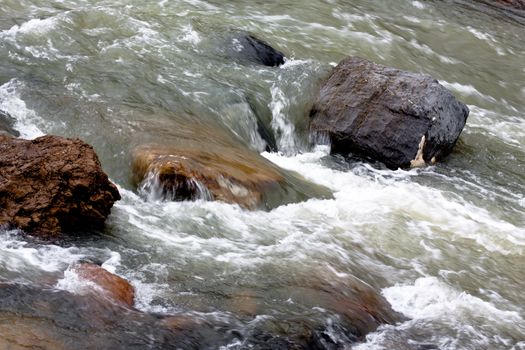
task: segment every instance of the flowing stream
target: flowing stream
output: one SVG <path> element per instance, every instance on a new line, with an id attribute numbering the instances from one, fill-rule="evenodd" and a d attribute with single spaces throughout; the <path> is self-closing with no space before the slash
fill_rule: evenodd
<path id="1" fill-rule="evenodd" d="M 81 138 L 95 147 L 105 171 L 118 186 L 123 198 L 117 202 L 103 232 L 51 244 L 29 238 L 15 231 L 0 230 L 0 279 L 30 284 L 48 281 L 57 288 L 75 291 L 75 283 L 63 272 L 78 259 L 92 259 L 131 281 L 136 290 L 136 307 L 141 311 L 165 314 L 189 314 L 234 325 L 244 335 L 216 343 L 216 349 L 250 349 L 249 337 L 262 328 L 270 332 L 290 317 L 319 324 L 342 349 L 525 349 L 525 22 L 470 1 L 352 0 L 257 1 L 179 0 L 0 0 L 0 108 L 16 118 L 15 128 L 27 139 L 47 134 Z M 442 164 L 422 169 L 393 171 L 356 159 L 330 156 L 327 147 L 310 145 L 307 128 L 308 112 L 322 82 L 335 64 L 348 55 L 356 55 L 393 67 L 432 75 L 470 107 L 471 113 L 456 148 Z M 248 211 L 236 205 L 208 201 L 162 202 L 140 195 L 131 181 L 130 149 L 188 123 L 227 131 L 271 161 L 333 191 L 333 198 L 283 205 L 269 211 Z M 407 319 L 395 325 L 384 325 L 357 343 L 352 343 L 338 324 L 338 314 L 303 301 L 303 296 L 291 287 L 299 283 L 318 285 L 345 285 L 354 277 L 380 292 Z M 234 61 L 225 55 L 224 42 L 232 32 L 251 32 L 285 53 L 288 61 L 278 69 Z M 261 125 L 275 138 L 271 142 L 260 133 Z"/>

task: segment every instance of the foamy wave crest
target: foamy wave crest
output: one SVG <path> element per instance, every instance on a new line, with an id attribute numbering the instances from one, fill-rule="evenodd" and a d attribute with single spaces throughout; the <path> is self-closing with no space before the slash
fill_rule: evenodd
<path id="1" fill-rule="evenodd" d="M 32 271 L 38 270 L 46 272 L 52 272 L 59 271 L 75 261 L 85 256 L 85 252 L 80 249 L 75 247 L 65 248 L 51 244 L 41 245 L 33 245 L 21 239 L 17 231 L 3 231 L 0 228 L 0 265 L 9 271 L 24 272 L 30 267 Z"/>
<path id="2" fill-rule="evenodd" d="M 20 134 L 22 138 L 32 139 L 44 135 L 42 129 L 44 122 L 33 110 L 28 108 L 20 96 L 20 90 L 24 89 L 24 84 L 15 79 L 13 79 L 0 87 L 0 109 L 7 112 L 16 119 L 15 128 Z"/>
<path id="3" fill-rule="evenodd" d="M 436 318 L 447 318 L 454 317 L 467 320 L 473 316 L 485 318 L 493 323 L 495 319 L 499 322 L 515 324 L 523 324 L 524 321 L 518 312 L 514 311 L 500 310 L 491 303 L 469 294 L 465 292 L 460 292 L 455 289 L 444 282 L 435 277 L 423 277 L 418 279 L 411 285 L 398 285 L 384 289 L 383 294 L 391 304 L 395 310 L 415 319 Z"/>

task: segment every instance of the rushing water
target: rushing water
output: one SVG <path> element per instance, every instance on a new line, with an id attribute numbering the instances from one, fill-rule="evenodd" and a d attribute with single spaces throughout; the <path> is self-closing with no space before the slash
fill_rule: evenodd
<path id="1" fill-rule="evenodd" d="M 468 1 L 353 0 L 256 1 L 178 0 L 0 0 L 0 107 L 17 119 L 16 128 L 28 139 L 46 133 L 82 138 L 95 146 L 104 168 L 120 189 L 123 199 L 115 205 L 105 231 L 90 239 L 80 239 L 58 245 L 33 242 L 12 231 L 0 231 L 0 278 L 27 283 L 58 280 L 55 287 L 75 290 L 63 272 L 77 259 L 94 259 L 132 282 L 137 292 L 136 308 L 144 311 L 166 313 L 198 313 L 200 317 L 238 324 L 243 333 L 291 317 L 321 321 L 342 344 L 345 332 L 336 327 L 336 314 L 291 298 L 290 286 L 300 280 L 345 285 L 350 277 L 360 279 L 382 293 L 395 309 L 409 318 L 402 324 L 383 326 L 355 347 L 359 349 L 525 349 L 525 95 L 525 27 L 522 22 Z M 310 148 L 307 130 L 307 113 L 320 85 L 334 64 L 349 55 L 357 55 L 391 66 L 432 75 L 470 106 L 471 113 L 454 153 L 443 163 L 422 170 L 392 171 L 356 160 L 329 156 L 326 147 Z M 263 153 L 271 161 L 333 191 L 334 197 L 281 206 L 270 211 L 249 211 L 221 202 L 160 202 L 144 199 L 132 185 L 129 152 L 133 146 L 152 140 L 184 123 L 200 123 L 230 130 L 249 147 L 264 152 L 267 143 L 258 131 L 258 119 L 274 136 L 278 153 Z M 223 45 L 230 32 L 250 31 L 285 52 L 289 61 L 278 69 L 232 61 L 224 55 Z M 220 346 L 236 349 L 249 346 L 238 339 Z"/>

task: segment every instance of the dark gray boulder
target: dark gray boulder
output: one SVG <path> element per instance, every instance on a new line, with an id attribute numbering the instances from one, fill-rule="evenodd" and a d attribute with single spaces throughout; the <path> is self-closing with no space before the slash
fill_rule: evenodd
<path id="1" fill-rule="evenodd" d="M 13 128 L 14 122 L 15 124 L 15 119 L 10 115 L 6 112 L 0 110 L 0 135 L 5 135 L 17 137 L 20 136 L 19 132 Z"/>
<path id="2" fill-rule="evenodd" d="M 269 44 L 251 34 L 245 33 L 238 33 L 231 37 L 227 45 L 227 55 L 240 60 L 262 65 L 274 67 L 284 64 L 284 54 L 270 46 Z"/>
<path id="3" fill-rule="evenodd" d="M 468 107 L 456 99 L 454 95 L 430 76 L 407 72 L 377 64 L 354 56 L 345 59 L 336 67 L 323 87 L 310 113 L 310 132 L 329 136 L 333 153 L 346 154 L 350 153 L 380 161 L 392 169 L 423 165 L 441 160 L 451 152 L 466 122 L 469 112 Z"/>

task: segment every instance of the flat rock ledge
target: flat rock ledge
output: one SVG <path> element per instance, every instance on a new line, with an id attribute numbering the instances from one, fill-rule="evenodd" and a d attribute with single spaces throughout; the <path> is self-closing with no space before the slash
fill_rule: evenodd
<path id="1" fill-rule="evenodd" d="M 14 227 L 29 233 L 45 236 L 52 236 L 71 231 L 85 232 L 85 230 L 101 228 L 109 214 L 114 202 L 121 198 L 117 188 L 103 171 L 97 155 L 91 146 L 78 139 L 71 139 L 54 136 L 44 136 L 31 140 L 17 139 L 0 135 L 0 225 Z"/>

